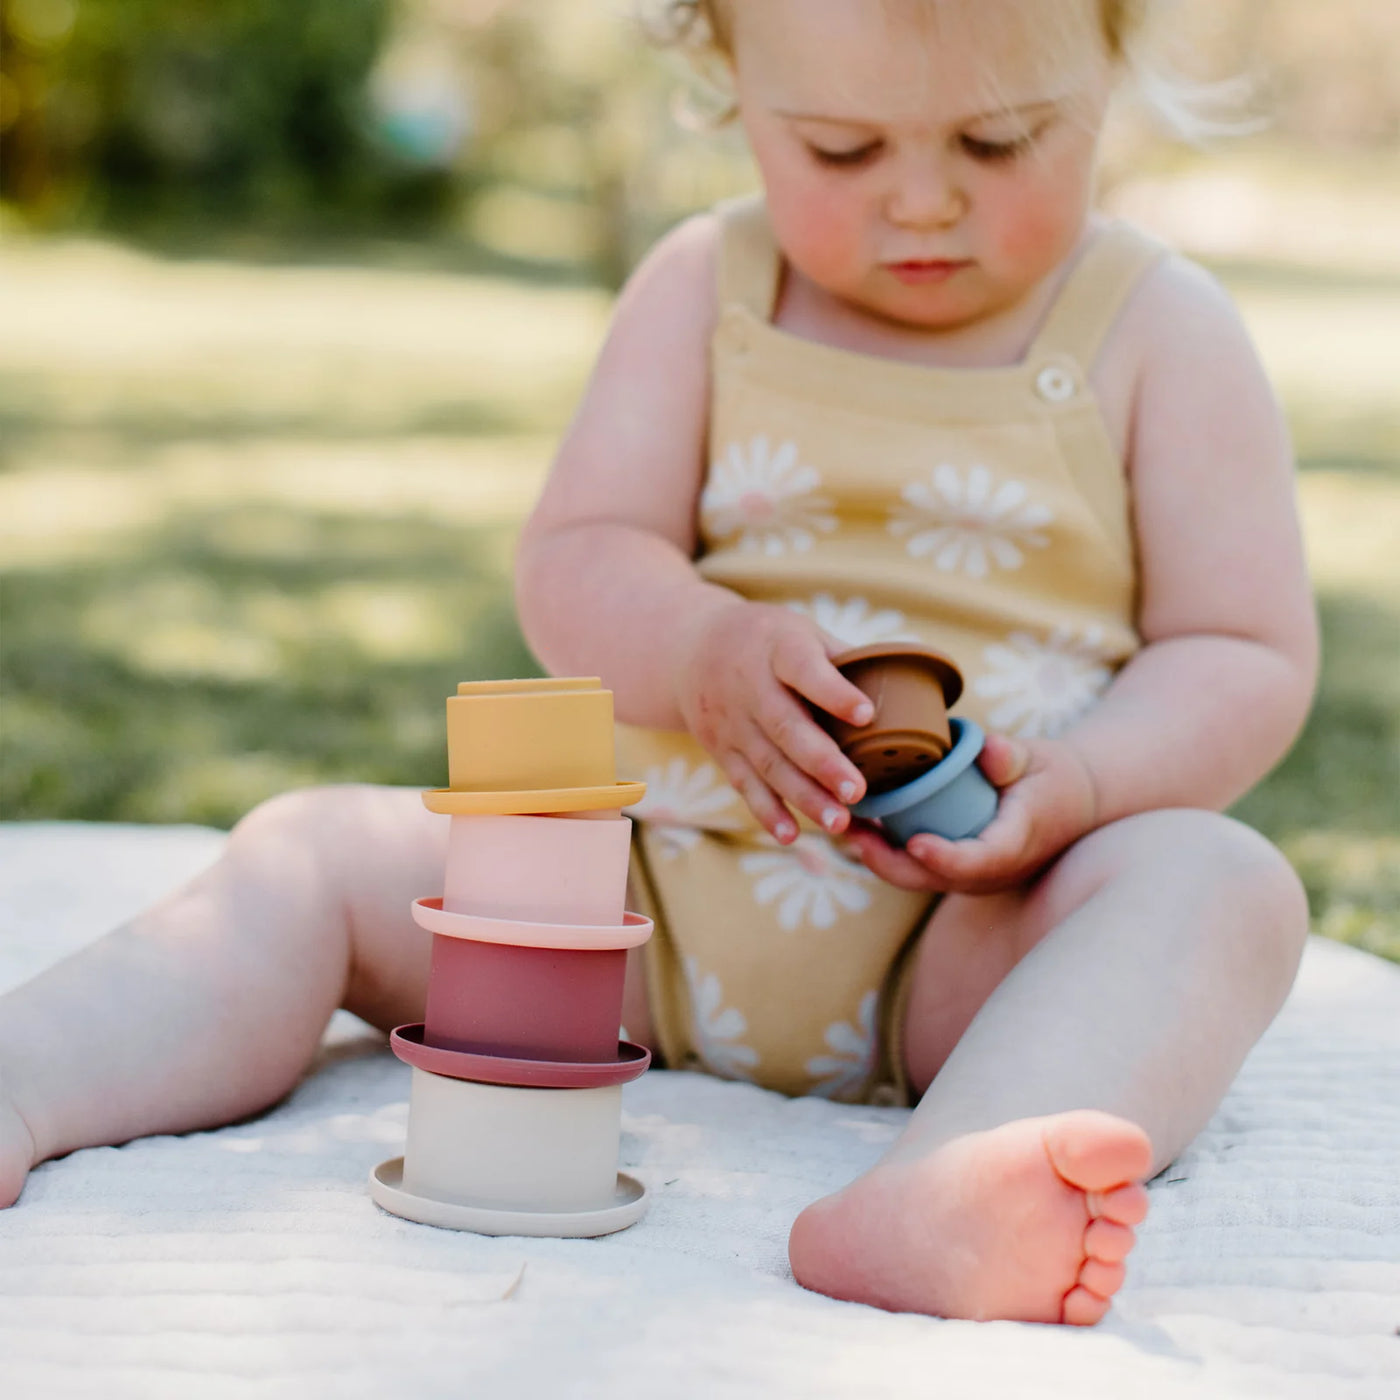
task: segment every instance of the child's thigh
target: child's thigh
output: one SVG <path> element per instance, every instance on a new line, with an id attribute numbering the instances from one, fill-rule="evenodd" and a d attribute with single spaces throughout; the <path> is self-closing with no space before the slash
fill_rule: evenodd
<path id="1" fill-rule="evenodd" d="M 1141 938 L 1178 963 L 1199 953 L 1217 985 L 1237 981 L 1288 990 L 1306 934 L 1306 902 L 1287 862 L 1264 838 L 1230 818 L 1208 811 L 1174 810 L 1139 814 L 1104 826 L 1077 842 L 1038 878 L 1024 887 L 988 895 L 947 894 L 934 912 L 916 950 L 904 1020 L 904 1051 L 911 1087 L 923 1092 L 988 998 L 1027 954 L 1077 911 L 1110 926 L 1114 939 Z"/>
<path id="2" fill-rule="evenodd" d="M 414 923 L 409 910 L 414 899 L 442 894 L 449 818 L 426 811 L 419 790 L 365 785 L 345 785 L 291 793 L 269 805 L 286 807 L 274 824 L 283 828 L 282 839 L 299 830 L 317 847 L 320 898 L 333 904 L 344 920 L 348 958 L 343 1006 L 381 1029 L 422 1018 L 432 936 Z"/>

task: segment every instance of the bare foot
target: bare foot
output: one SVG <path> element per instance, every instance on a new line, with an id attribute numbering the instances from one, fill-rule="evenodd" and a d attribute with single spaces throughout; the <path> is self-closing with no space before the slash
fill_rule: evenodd
<path id="1" fill-rule="evenodd" d="M 804 1286 L 837 1298 L 934 1316 L 1090 1325 L 1102 1319 L 1124 1277 L 1124 1260 L 1136 1241 L 1132 1226 L 1144 1219 L 1149 1201 L 1141 1182 L 1150 1169 L 1153 1154 L 1146 1133 L 1130 1122 L 1096 1110 L 1077 1110 L 1047 1117 L 1020 1120 L 946 1142 L 926 1157 L 887 1160 L 840 1192 L 813 1203 L 797 1217 L 788 1246 L 794 1277 Z"/>
<path id="2" fill-rule="evenodd" d="M 3 1078 L 0 1076 L 0 1208 L 8 1207 L 17 1200 L 36 1155 L 34 1140 L 26 1123 L 6 1091 Z"/>

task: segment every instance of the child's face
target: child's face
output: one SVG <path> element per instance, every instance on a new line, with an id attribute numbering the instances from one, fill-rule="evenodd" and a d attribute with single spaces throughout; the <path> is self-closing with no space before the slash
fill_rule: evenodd
<path id="1" fill-rule="evenodd" d="M 1097 140 L 1112 82 L 1112 66 L 1095 30 L 1096 0 L 942 0 L 934 28 L 915 4 L 879 4 L 874 0 L 743 0 L 734 7 L 734 54 L 739 113 L 763 177 L 774 234 L 792 266 L 829 293 L 889 320 L 930 329 L 961 326 L 1014 305 L 1068 255 L 1082 231 L 1091 196 Z M 1032 6 L 1060 7 L 1082 32 L 1067 48 L 1074 61 L 1047 72 L 1032 35 L 1014 21 Z"/>

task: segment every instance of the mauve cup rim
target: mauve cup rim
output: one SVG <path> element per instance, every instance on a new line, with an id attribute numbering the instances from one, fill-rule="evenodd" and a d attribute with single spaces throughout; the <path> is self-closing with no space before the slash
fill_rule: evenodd
<path id="1" fill-rule="evenodd" d="M 532 948 L 548 948 L 566 951 L 611 951 L 641 946 L 651 937 L 654 925 L 649 917 L 626 910 L 622 925 L 576 925 L 514 920 L 453 912 L 442 909 L 443 895 L 414 899 L 410 910 L 415 923 L 433 933 L 466 941 Z"/>
<path id="2" fill-rule="evenodd" d="M 402 1024 L 390 1033 L 390 1046 L 396 1057 L 417 1070 L 456 1080 L 505 1087 L 572 1089 L 617 1086 L 639 1078 L 651 1064 L 651 1050 L 635 1042 L 618 1040 L 618 1060 L 595 1062 L 558 1061 L 490 1055 L 431 1046 L 423 1043 L 424 1022 Z"/>
<path id="3" fill-rule="evenodd" d="M 949 722 L 955 739 L 953 747 L 939 763 L 918 778 L 891 791 L 866 797 L 850 809 L 853 815 L 866 820 L 878 819 L 902 812 L 922 802 L 951 785 L 974 763 L 985 742 L 985 734 L 974 721 L 953 717 Z"/>

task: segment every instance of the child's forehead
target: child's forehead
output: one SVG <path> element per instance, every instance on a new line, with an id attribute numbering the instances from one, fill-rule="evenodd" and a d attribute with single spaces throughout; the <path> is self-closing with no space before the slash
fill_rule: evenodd
<path id="1" fill-rule="evenodd" d="M 775 111 L 889 125 L 958 119 L 1070 98 L 1096 84 L 1107 62 L 1097 27 L 1098 0 L 742 0 L 733 7 L 735 58 L 740 89 Z"/>

